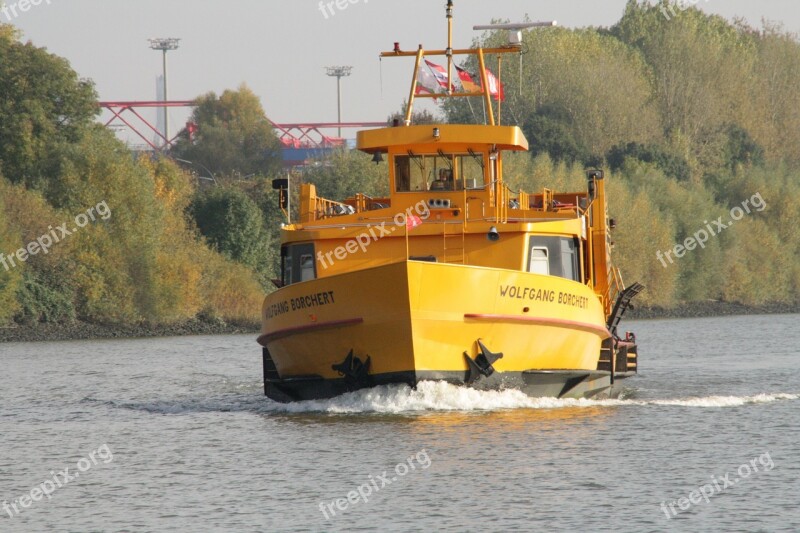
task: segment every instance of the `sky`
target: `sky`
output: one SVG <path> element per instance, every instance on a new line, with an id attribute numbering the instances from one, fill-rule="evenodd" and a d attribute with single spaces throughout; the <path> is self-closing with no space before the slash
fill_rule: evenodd
<path id="1" fill-rule="evenodd" d="M 260 97 L 267 116 L 277 123 L 337 121 L 336 79 L 326 76 L 325 66 L 352 65 L 352 75 L 342 80 L 343 121 L 382 121 L 399 109 L 409 90 L 413 59 L 377 59 L 397 41 L 404 50 L 415 50 L 420 43 L 429 49 L 446 47 L 445 0 L 338 0 L 338 4 L 329 0 L 90 0 L 34 0 L 38 5 L 20 4 L 31 0 L 5 0 L 7 11 L 0 11 L 0 22 L 11 23 L 23 31 L 23 38 L 68 60 L 81 77 L 93 79 L 101 100 L 156 100 L 156 77 L 162 73 L 161 53 L 149 49 L 148 37 L 181 37 L 180 49 L 169 53 L 169 99 L 189 100 L 213 90 L 217 94 L 245 83 Z M 472 25 L 489 23 L 492 19 L 523 20 L 555 20 L 565 27 L 610 26 L 620 19 L 627 0 L 455 0 L 454 46 L 467 46 L 481 33 L 472 30 Z M 800 5 L 797 0 L 687 0 L 706 12 L 719 14 L 729 19 L 741 17 L 759 28 L 763 19 L 782 23 L 787 31 L 800 33 Z M 188 113 L 172 109 L 170 119 L 173 124 L 184 124 Z"/>

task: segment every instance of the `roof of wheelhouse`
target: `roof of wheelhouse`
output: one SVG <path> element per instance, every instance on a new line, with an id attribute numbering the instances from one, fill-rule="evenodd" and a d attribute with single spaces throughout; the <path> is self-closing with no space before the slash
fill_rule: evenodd
<path id="1" fill-rule="evenodd" d="M 386 152 L 390 149 L 399 147 L 410 149 L 414 147 L 421 149 L 427 148 L 434 149 L 439 146 L 446 145 L 466 145 L 475 146 L 480 145 L 491 146 L 499 150 L 526 151 L 529 147 L 528 142 L 520 128 L 516 126 L 475 125 L 430 124 L 432 125 L 401 126 L 371 130 L 360 131 L 357 135 L 357 148 L 367 153 Z"/>

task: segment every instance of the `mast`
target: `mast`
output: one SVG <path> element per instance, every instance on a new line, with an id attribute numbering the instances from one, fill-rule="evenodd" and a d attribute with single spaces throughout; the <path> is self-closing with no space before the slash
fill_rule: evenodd
<path id="1" fill-rule="evenodd" d="M 411 126 L 414 102 L 416 98 L 434 98 L 469 97 L 482 96 L 484 105 L 487 109 L 487 123 L 492 126 L 496 125 L 485 61 L 485 54 L 493 54 L 522 53 L 522 30 L 537 27 L 550 27 L 558 25 L 555 21 L 511 24 L 498 24 L 478 26 L 474 26 L 473 30 L 492 30 L 503 29 L 509 31 L 508 45 L 491 48 L 453 49 L 454 0 L 448 0 L 446 7 L 447 31 L 447 47 L 443 50 L 425 50 L 421 44 L 416 51 L 403 51 L 399 43 L 395 42 L 393 50 L 381 53 L 380 57 L 412 57 L 416 59 L 404 122 L 404 126 Z M 416 90 L 419 79 L 419 69 L 423 68 L 422 64 L 423 58 L 444 55 L 447 59 L 447 89 L 442 93 L 417 94 Z M 453 75 L 454 55 L 476 56 L 479 64 L 481 88 L 481 92 L 460 92 L 454 91 Z M 498 70 L 497 77 L 498 85 L 502 83 L 500 63 L 500 57 L 498 57 Z M 501 106 L 498 104 L 498 122 L 500 116 Z"/>

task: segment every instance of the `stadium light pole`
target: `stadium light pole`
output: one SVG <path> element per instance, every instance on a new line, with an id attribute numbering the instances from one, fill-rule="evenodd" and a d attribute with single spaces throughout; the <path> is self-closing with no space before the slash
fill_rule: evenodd
<path id="1" fill-rule="evenodd" d="M 353 66 L 333 66 L 331 67 L 326 67 L 327 73 L 328 76 L 337 78 L 337 88 L 338 110 L 338 123 L 342 124 L 342 109 L 341 86 L 341 78 L 350 76 Z M 338 137 L 341 138 L 341 125 L 338 129 Z"/>
<path id="2" fill-rule="evenodd" d="M 167 51 L 177 50 L 181 39 L 177 38 L 153 38 L 149 40 L 151 49 L 162 51 L 163 57 L 163 92 L 164 102 L 168 102 L 167 64 Z M 165 149 L 169 147 L 170 141 L 169 124 L 168 111 L 166 107 L 164 109 L 164 125 Z"/>

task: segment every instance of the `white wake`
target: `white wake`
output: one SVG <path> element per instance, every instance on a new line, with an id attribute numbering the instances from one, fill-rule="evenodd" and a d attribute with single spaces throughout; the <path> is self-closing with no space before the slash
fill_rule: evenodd
<path id="1" fill-rule="evenodd" d="M 348 393 L 332 399 L 298 402 L 287 404 L 271 403 L 267 409 L 274 412 L 295 413 L 320 412 L 335 414 L 360 413 L 387 413 L 391 414 L 426 411 L 491 411 L 515 409 L 543 409 L 642 406 L 667 406 L 713 408 L 722 408 L 800 399 L 800 395 L 783 393 L 748 396 L 717 396 L 671 399 L 608 399 L 604 400 L 532 398 L 518 390 L 482 391 L 441 382 L 422 382 L 414 389 L 404 385 L 384 386 Z"/>

